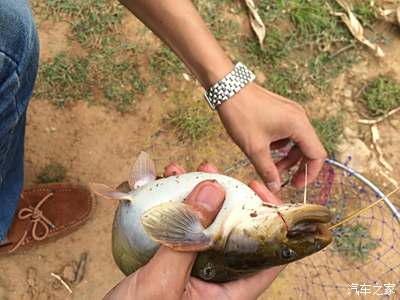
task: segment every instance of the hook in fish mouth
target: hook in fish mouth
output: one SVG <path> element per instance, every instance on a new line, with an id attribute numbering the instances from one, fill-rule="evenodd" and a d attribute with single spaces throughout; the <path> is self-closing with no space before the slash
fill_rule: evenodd
<path id="1" fill-rule="evenodd" d="M 327 234 L 327 226 L 323 223 L 316 221 L 310 221 L 304 220 L 306 221 L 301 221 L 297 223 L 292 227 L 288 230 L 286 235 L 288 239 L 297 239 L 304 238 L 308 236 L 326 236 Z"/>
<path id="2" fill-rule="evenodd" d="M 288 239 L 300 239 L 310 237 L 319 237 L 325 239 L 331 239 L 331 234 L 326 225 L 331 221 L 331 212 L 325 207 L 318 205 L 307 205 L 281 215 L 282 220 L 286 223 L 286 235 Z"/>

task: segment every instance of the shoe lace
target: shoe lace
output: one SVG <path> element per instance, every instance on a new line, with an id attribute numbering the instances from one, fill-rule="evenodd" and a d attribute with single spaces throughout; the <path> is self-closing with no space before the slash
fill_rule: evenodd
<path id="1" fill-rule="evenodd" d="M 33 239 L 39 241 L 44 240 L 48 236 L 50 229 L 48 228 L 55 228 L 55 226 L 48 218 L 44 216 L 43 212 L 40 208 L 44 203 L 47 200 L 53 196 L 53 193 L 48 193 L 44 198 L 39 201 L 35 207 L 31 206 L 24 208 L 20 209 L 17 216 L 20 220 L 31 218 L 30 219 L 32 225 L 31 230 L 31 234 Z M 16 251 L 24 242 L 28 234 L 29 230 L 25 230 L 23 235 L 13 248 L 9 250 L 9 253 Z M 39 224 L 44 230 L 44 233 L 40 235 L 37 232 Z"/>

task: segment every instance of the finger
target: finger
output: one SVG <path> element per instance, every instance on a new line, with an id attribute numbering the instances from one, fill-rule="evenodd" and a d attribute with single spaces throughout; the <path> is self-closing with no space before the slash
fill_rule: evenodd
<path id="1" fill-rule="evenodd" d="M 164 176 L 166 177 L 178 175 L 185 173 L 186 173 L 186 170 L 182 167 L 172 162 L 164 168 Z"/>
<path id="2" fill-rule="evenodd" d="M 197 171 L 211 173 L 219 173 L 219 171 L 216 166 L 212 164 L 207 162 L 204 162 L 198 166 Z"/>
<path id="3" fill-rule="evenodd" d="M 266 188 L 264 184 L 256 180 L 253 180 L 248 184 L 251 189 L 260 197 L 263 201 L 278 205 L 282 204 L 283 202 L 278 198 L 270 191 Z"/>
<path id="4" fill-rule="evenodd" d="M 317 177 L 324 163 L 325 159 L 317 160 L 311 160 L 303 159 L 301 163 L 299 168 L 293 176 L 292 182 L 291 182 L 293 186 L 297 188 L 301 188 L 304 187 L 305 183 L 305 164 L 307 164 L 307 182 L 309 183 L 315 180 Z"/>
<path id="5" fill-rule="evenodd" d="M 201 182 L 196 186 L 185 200 L 184 202 L 192 207 L 199 215 L 202 224 L 206 227 L 210 225 L 215 217 L 218 213 L 223 203 L 225 196 L 225 192 L 221 185 L 220 185 L 214 180 L 208 180 Z"/>
<path id="6" fill-rule="evenodd" d="M 249 154 L 249 158 L 256 169 L 258 173 L 269 189 L 273 193 L 277 193 L 280 189 L 280 178 L 278 170 L 275 165 L 272 159 L 270 151 L 268 147 L 264 147 L 254 152 Z"/>
<path id="7" fill-rule="evenodd" d="M 312 124 L 307 123 L 306 128 L 299 129 L 294 133 L 292 137 L 294 141 L 299 147 L 301 151 L 305 157 L 305 161 L 308 165 L 308 181 L 311 182 L 315 180 L 319 173 L 327 156 L 326 152 L 320 141 L 311 125 Z M 297 187 L 301 187 L 304 186 L 305 178 L 304 172 L 297 172 L 293 179 L 292 183 Z"/>
<path id="8" fill-rule="evenodd" d="M 196 257 L 196 252 L 176 252 L 165 246 L 161 246 L 150 262 L 141 269 L 140 275 L 141 285 L 146 289 L 161 291 L 165 293 L 174 293 L 172 299 L 180 299 L 183 293 L 190 276 L 192 266 Z M 225 197 L 225 193 L 222 187 L 216 181 L 203 181 L 196 186 L 186 199 L 185 203 L 191 206 L 198 214 L 201 221 L 204 226 L 208 226 L 212 222 L 222 205 Z"/>
<path id="9" fill-rule="evenodd" d="M 289 169 L 297 163 L 302 157 L 302 153 L 300 149 L 296 146 L 293 146 L 288 153 L 288 155 L 284 158 L 280 160 L 276 163 L 277 168 L 280 174 Z"/>

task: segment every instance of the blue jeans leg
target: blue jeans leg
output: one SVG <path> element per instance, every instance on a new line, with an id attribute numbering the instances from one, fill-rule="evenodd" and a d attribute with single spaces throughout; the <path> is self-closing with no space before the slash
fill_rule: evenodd
<path id="1" fill-rule="evenodd" d="M 37 72 L 39 51 L 39 42 L 32 15 L 27 0 L 0 0 L 0 7 L 0 241 L 5 239 L 13 220 L 23 186 L 23 167 L 24 145 L 26 112 L 28 103 L 31 96 Z"/>

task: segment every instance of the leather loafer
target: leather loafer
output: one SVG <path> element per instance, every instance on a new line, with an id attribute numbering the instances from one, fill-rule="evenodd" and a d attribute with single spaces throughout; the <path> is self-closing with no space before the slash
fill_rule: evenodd
<path id="1" fill-rule="evenodd" d="M 45 185 L 39 185 L 23 191 L 15 217 L 6 241 L 0 245 L 0 255 L 11 254 L 46 242 L 66 235 L 77 229 L 89 219 L 93 206 L 93 199 L 89 190 L 83 186 L 71 184 L 47 184 Z"/>

